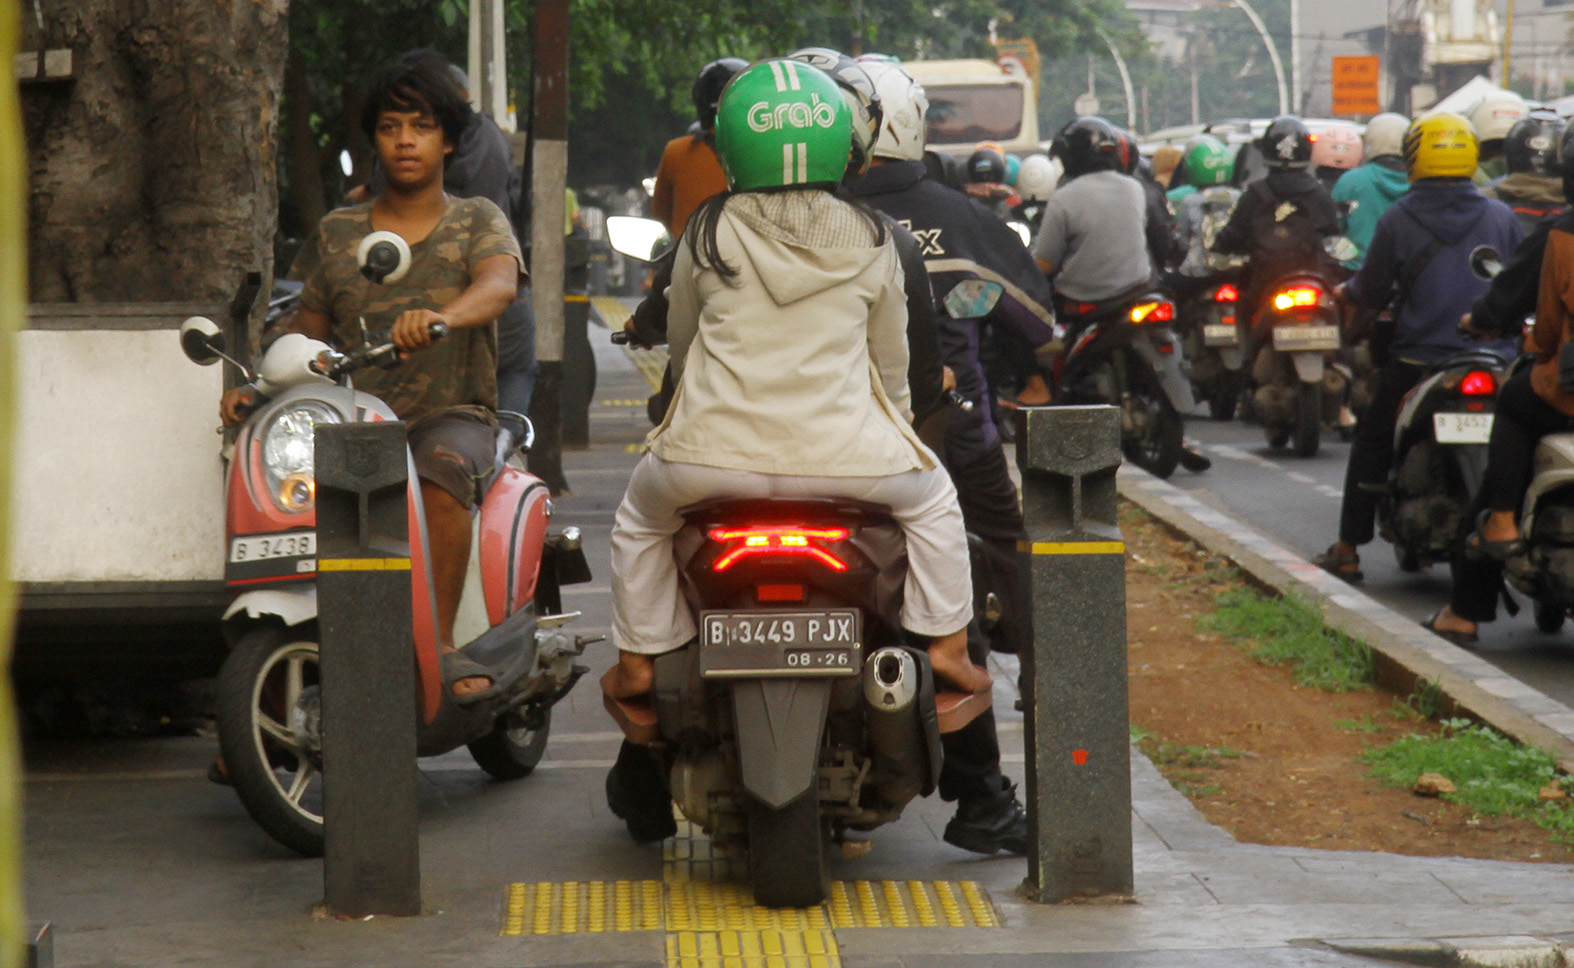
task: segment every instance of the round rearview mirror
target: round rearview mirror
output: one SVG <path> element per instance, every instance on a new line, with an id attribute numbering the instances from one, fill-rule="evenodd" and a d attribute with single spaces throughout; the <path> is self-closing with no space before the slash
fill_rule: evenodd
<path id="1" fill-rule="evenodd" d="M 606 219 L 606 230 L 609 244 L 615 251 L 643 262 L 653 262 L 660 258 L 671 246 L 673 241 L 662 223 L 654 219 L 626 216 L 611 216 Z"/>
<path id="2" fill-rule="evenodd" d="M 1343 235 L 1326 237 L 1323 243 L 1324 250 L 1334 260 L 1342 263 L 1349 261 L 1357 257 L 1359 251 L 1353 241 Z"/>
<path id="3" fill-rule="evenodd" d="M 205 366 L 215 364 L 221 359 L 226 347 L 224 334 L 212 320 L 201 316 L 194 316 L 186 319 L 179 329 L 182 352 L 193 362 Z"/>
<path id="4" fill-rule="evenodd" d="M 375 284 L 390 284 L 398 282 L 407 272 L 411 263 L 410 247 L 400 235 L 387 231 L 375 231 L 366 236 L 359 245 L 357 252 L 357 261 L 361 274 Z"/>
<path id="5" fill-rule="evenodd" d="M 954 319 L 980 318 L 989 315 L 1004 293 L 1004 286 L 997 282 L 977 278 L 963 280 L 950 290 L 943 299 L 943 304 L 948 316 Z"/>
<path id="6" fill-rule="evenodd" d="M 1501 272 L 1503 267 L 1500 255 L 1496 249 L 1489 245 L 1481 245 L 1473 249 L 1469 256 L 1469 262 L 1472 273 L 1479 279 L 1490 281 Z"/>

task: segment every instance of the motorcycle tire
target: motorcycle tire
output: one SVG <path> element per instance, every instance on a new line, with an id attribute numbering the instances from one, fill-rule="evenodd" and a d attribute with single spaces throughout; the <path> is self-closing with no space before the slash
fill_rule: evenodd
<path id="1" fill-rule="evenodd" d="M 1568 614 L 1565 608 L 1551 605 L 1537 600 L 1533 607 L 1533 614 L 1536 627 L 1544 634 L 1554 634 L 1560 631 L 1565 623 Z"/>
<path id="2" fill-rule="evenodd" d="M 1291 435 L 1290 431 L 1279 428 L 1265 428 L 1265 434 L 1267 442 L 1270 448 L 1276 450 L 1282 449 L 1289 443 Z"/>
<path id="3" fill-rule="evenodd" d="M 1181 417 L 1154 381 L 1138 376 L 1127 394 L 1128 406 L 1139 407 L 1148 412 L 1142 421 L 1123 420 L 1123 424 L 1143 426 L 1146 430 L 1136 437 L 1123 440 L 1122 449 L 1127 460 L 1161 479 L 1170 477 L 1178 465 L 1183 447 L 1183 426 Z"/>
<path id="4" fill-rule="evenodd" d="M 1215 420 L 1226 422 L 1233 420 L 1241 395 L 1241 375 L 1238 371 L 1224 370 L 1214 384 L 1211 391 L 1207 396 L 1207 403 L 1210 415 Z"/>
<path id="5" fill-rule="evenodd" d="M 1400 543 L 1393 546 L 1397 565 L 1400 571 L 1407 573 L 1418 573 L 1425 567 L 1416 550 Z"/>
<path id="6" fill-rule="evenodd" d="M 769 907 L 801 908 L 821 904 L 828 892 L 828 870 L 826 860 L 826 834 L 816 791 L 812 788 L 779 810 L 750 799 L 748 817 L 749 873 L 756 904 Z"/>
<path id="7" fill-rule="evenodd" d="M 216 684 L 217 727 L 225 768 L 245 809 L 270 837 L 303 856 L 314 857 L 323 855 L 321 759 L 320 735 L 313 736 L 308 726 L 316 717 L 319 646 L 315 624 L 293 628 L 266 626 L 249 630 L 240 637 L 222 665 Z"/>
<path id="8" fill-rule="evenodd" d="M 527 725 L 520 713 L 509 713 L 499 717 L 492 732 L 468 744 L 467 748 L 478 765 L 495 780 L 504 781 L 519 779 L 531 773 L 543 757 L 551 727 L 551 707 L 544 707 L 538 712 L 539 723 L 534 727 Z"/>
<path id="9" fill-rule="evenodd" d="M 1293 430 L 1294 453 L 1300 457 L 1311 457 L 1317 454 L 1320 444 L 1322 424 L 1322 389 L 1319 384 L 1303 384 L 1299 387 L 1296 420 Z"/>

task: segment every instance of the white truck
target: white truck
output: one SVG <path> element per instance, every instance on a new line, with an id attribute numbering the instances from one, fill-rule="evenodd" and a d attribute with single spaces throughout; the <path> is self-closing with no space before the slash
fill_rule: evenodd
<path id="1" fill-rule="evenodd" d="M 918 61 L 904 62 L 903 66 L 925 89 L 929 101 L 928 124 L 928 148 L 965 159 L 980 142 L 995 141 L 1009 154 L 1024 156 L 1042 150 L 1038 123 L 1036 82 L 1018 60 L 1004 57 L 1000 62 L 979 59 Z"/>

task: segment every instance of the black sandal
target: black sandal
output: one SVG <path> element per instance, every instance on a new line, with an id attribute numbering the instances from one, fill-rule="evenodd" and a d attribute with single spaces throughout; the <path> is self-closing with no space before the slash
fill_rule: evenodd
<path id="1" fill-rule="evenodd" d="M 1506 541 L 1490 541 L 1484 537 L 1484 528 L 1487 517 L 1492 513 L 1490 509 L 1485 509 L 1478 515 L 1474 530 L 1465 538 L 1465 552 L 1467 556 L 1478 559 L 1487 558 L 1500 562 L 1505 562 L 1511 558 L 1524 555 L 1528 547 L 1522 536 Z"/>
<path id="2" fill-rule="evenodd" d="M 1444 629 L 1437 627 L 1437 621 L 1442 616 L 1444 609 L 1440 609 L 1427 619 L 1420 622 L 1421 626 L 1436 635 L 1457 646 L 1466 647 L 1479 642 L 1479 634 L 1475 632 L 1467 632 L 1450 629 Z"/>
<path id="3" fill-rule="evenodd" d="M 1311 559 L 1313 564 L 1346 582 L 1352 584 L 1360 582 L 1364 579 L 1364 574 L 1360 568 L 1360 560 L 1357 552 L 1339 552 L 1337 543 L 1323 553 Z"/>

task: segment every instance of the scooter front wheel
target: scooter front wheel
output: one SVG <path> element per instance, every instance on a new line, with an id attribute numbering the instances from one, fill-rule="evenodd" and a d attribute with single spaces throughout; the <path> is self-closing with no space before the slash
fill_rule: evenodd
<path id="1" fill-rule="evenodd" d="M 217 726 L 225 767 L 248 814 L 276 841 L 305 856 L 320 856 L 323 852 L 319 653 L 316 626 L 294 628 L 266 626 L 247 631 L 239 638 L 220 670 L 217 682 Z"/>
<path id="2" fill-rule="evenodd" d="M 519 779 L 531 773 L 543 757 L 551 726 L 551 707 L 547 706 L 533 714 L 528 712 L 512 712 L 499 717 L 492 732 L 468 744 L 468 749 L 478 765 L 493 778 L 500 781 Z"/>

